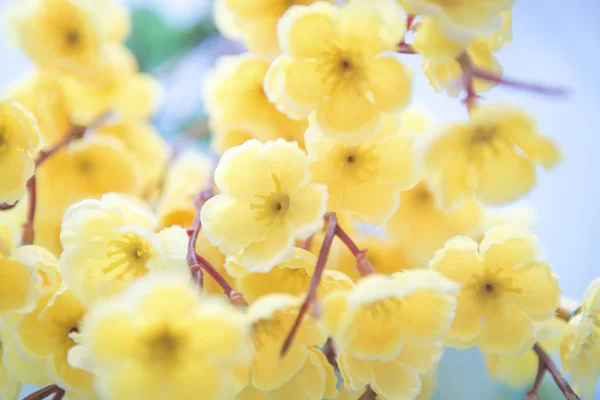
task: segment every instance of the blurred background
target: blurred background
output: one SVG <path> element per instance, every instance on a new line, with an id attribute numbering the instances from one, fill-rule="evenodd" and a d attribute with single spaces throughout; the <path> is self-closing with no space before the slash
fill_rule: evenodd
<path id="1" fill-rule="evenodd" d="M 528 81 L 568 87 L 569 95 L 565 98 L 548 98 L 500 87 L 485 95 L 486 100 L 504 101 L 523 107 L 536 116 L 543 133 L 557 140 L 564 152 L 564 162 L 550 173 L 540 173 L 537 187 L 521 203 L 536 209 L 535 231 L 539 236 L 547 258 L 560 278 L 564 294 L 579 301 L 587 285 L 600 274 L 600 251 L 596 251 L 600 234 L 600 142 L 598 129 L 600 125 L 600 54 L 598 50 L 600 27 L 597 22 L 600 11 L 599 0 L 578 0 L 567 2 L 556 0 L 518 0 L 513 11 L 513 43 L 499 52 L 498 57 L 504 67 L 506 76 Z M 241 52 L 243 47 L 219 37 L 211 20 L 211 0 L 121 0 L 132 8 L 133 32 L 127 43 L 137 56 L 143 70 L 156 74 L 165 87 L 160 109 L 155 118 L 156 127 L 168 138 L 173 138 L 204 118 L 202 101 L 203 77 L 219 55 Z M 525 399 L 524 392 L 512 391 L 486 377 L 482 356 L 476 351 L 447 351 L 440 366 L 436 400 L 465 399 Z M 428 114 L 434 128 L 448 121 L 467 119 L 467 113 L 459 101 L 434 92 L 420 70 L 419 57 L 407 55 L 402 59 L 416 71 L 413 104 Z M 9 47 L 5 40 L 0 38 L 0 89 L 25 72 L 29 63 L 24 55 Z M 541 400 L 562 398 L 548 378 L 541 392 Z M 0 0 L 0 12 L 8 4 L 10 0 Z"/>

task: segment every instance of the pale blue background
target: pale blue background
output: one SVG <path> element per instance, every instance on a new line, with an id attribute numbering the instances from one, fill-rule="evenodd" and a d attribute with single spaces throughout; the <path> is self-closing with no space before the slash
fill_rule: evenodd
<path id="1" fill-rule="evenodd" d="M 600 202 L 600 138 L 600 103 L 599 99 L 600 77 L 599 27 L 600 5 L 599 0 L 518 0 L 514 10 L 514 43 L 498 54 L 508 76 L 531 81 L 566 86 L 571 90 L 567 99 L 552 99 L 499 87 L 486 97 L 490 100 L 502 100 L 525 107 L 537 118 L 543 132 L 555 139 L 564 150 L 565 161 L 548 175 L 540 170 L 538 186 L 521 202 L 536 208 L 538 217 L 535 229 L 545 249 L 546 256 L 561 279 L 561 285 L 566 295 L 579 299 L 589 282 L 600 275 L 600 214 L 597 209 Z M 440 367 L 440 386 L 435 399 L 523 399 L 524 395 L 509 391 L 486 378 L 481 355 L 474 351 L 466 352 L 448 351 Z M 212 41 L 186 58 L 164 81 L 169 87 L 159 122 L 160 126 L 167 126 L 200 106 L 201 74 L 212 62 L 215 48 L 220 52 L 229 47 L 218 41 Z M 437 124 L 467 117 L 464 107 L 457 101 L 434 93 L 421 73 L 417 57 L 405 56 L 404 60 L 415 68 L 415 104 L 428 111 Z M 209 0 L 126 0 L 131 4 L 157 6 L 176 24 L 193 22 L 199 14 L 209 9 Z M 21 74 L 28 62 L 25 57 L 0 39 L 0 87 Z M 562 398 L 544 393 L 543 399 Z M 7 5 L 9 0 L 0 0 L 0 9 Z"/>

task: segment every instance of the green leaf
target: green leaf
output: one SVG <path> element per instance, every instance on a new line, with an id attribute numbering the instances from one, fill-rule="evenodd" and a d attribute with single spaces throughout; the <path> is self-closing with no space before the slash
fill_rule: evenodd
<path id="1" fill-rule="evenodd" d="M 215 27 L 210 18 L 202 18 L 190 27 L 182 28 L 173 27 L 161 16 L 154 10 L 147 8 L 139 8 L 132 11 L 132 32 L 126 43 L 138 59 L 141 70 L 145 72 L 151 72 L 164 65 L 175 61 L 204 40 L 217 32 Z"/>

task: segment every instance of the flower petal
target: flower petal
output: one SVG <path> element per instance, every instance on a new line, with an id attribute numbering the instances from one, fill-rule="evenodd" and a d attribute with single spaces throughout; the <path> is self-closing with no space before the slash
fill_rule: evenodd
<path id="1" fill-rule="evenodd" d="M 399 192 L 384 184 L 380 183 L 374 179 L 370 179 L 353 185 L 345 185 L 344 192 L 340 199 L 338 207 L 340 211 L 347 212 L 355 215 L 365 222 L 378 225 L 383 225 L 398 209 L 400 199 Z"/>
<path id="2" fill-rule="evenodd" d="M 521 309 L 533 320 L 546 320 L 552 317 L 555 311 L 560 304 L 561 291 L 560 290 L 557 277 L 553 274 L 550 265 L 543 263 L 530 263 L 517 268 L 512 276 L 514 287 L 520 289 L 520 293 L 515 296 L 515 301 Z"/>
<path id="3" fill-rule="evenodd" d="M 371 370 L 370 377 L 370 384 L 374 391 L 380 396 L 391 399 L 414 399 L 421 392 L 422 386 L 421 380 L 416 370 L 404 364 L 394 360 L 386 363 L 378 362 L 372 362 L 370 365 Z"/>
<path id="4" fill-rule="evenodd" d="M 370 89 L 374 97 L 375 103 L 378 109 L 387 112 L 396 112 L 401 110 L 407 106 L 410 100 L 412 91 L 412 75 L 408 69 L 403 65 L 395 55 L 379 55 L 368 67 Z"/>
<path id="5" fill-rule="evenodd" d="M 324 215 L 327 210 L 327 189 L 325 185 L 314 184 L 298 191 L 291 196 L 290 207 L 288 211 L 289 224 L 295 232 L 296 237 L 303 239 L 313 234 L 323 226 L 323 219 Z"/>
<path id="6" fill-rule="evenodd" d="M 533 325 L 525 313 L 514 307 L 514 304 L 506 299 L 498 299 L 494 308 L 488 308 L 484 314 L 484 318 L 479 339 L 479 347 L 483 353 L 495 353 L 507 355 L 515 355 L 533 346 L 536 340 L 534 334 Z"/>
<path id="7" fill-rule="evenodd" d="M 201 212 L 201 218 L 203 231 L 213 245 L 217 246 L 221 251 L 227 255 L 235 255 L 254 242 L 260 239 L 261 235 L 260 228 L 249 206 L 227 197 L 224 195 L 217 195 L 205 203 Z"/>
<path id="8" fill-rule="evenodd" d="M 248 245 L 240 256 L 239 261 L 249 272 L 265 272 L 271 270 L 274 266 L 283 261 L 289 256 L 293 248 L 294 242 L 294 236 L 287 225 L 280 224 L 270 228 L 260 240 Z"/>
<path id="9" fill-rule="evenodd" d="M 421 178 L 422 172 L 420 162 L 420 158 L 416 150 L 414 136 L 407 134 L 402 134 L 397 136 L 383 139 L 377 142 L 376 148 L 376 152 L 379 157 L 379 176 L 389 184 L 402 190 L 406 190 L 416 185 Z"/>

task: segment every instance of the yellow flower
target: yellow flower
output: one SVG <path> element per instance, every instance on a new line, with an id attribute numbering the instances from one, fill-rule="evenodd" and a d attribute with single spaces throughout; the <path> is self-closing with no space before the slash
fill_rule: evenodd
<path id="1" fill-rule="evenodd" d="M 67 73 L 74 74 L 83 78 L 91 79 L 97 71 L 97 66 L 102 63 L 104 57 L 102 32 L 93 11 L 80 0 L 29 0 L 18 2 L 9 7 L 5 15 L 5 20 L 9 30 L 10 38 L 37 64 L 45 69 L 55 73 Z"/>
<path id="2" fill-rule="evenodd" d="M 168 154 L 167 145 L 165 141 L 154 127 L 147 122 L 128 120 L 112 121 L 99 127 L 95 132 L 100 135 L 107 135 L 121 140 L 125 145 L 127 150 L 136 160 L 139 166 L 139 174 L 142 180 L 140 190 L 140 194 L 144 196 L 152 191 L 158 184 L 161 178 L 168 159 Z"/>
<path id="3" fill-rule="evenodd" d="M 434 18 L 425 16 L 419 24 L 414 36 L 412 46 L 423 58 L 434 61 L 445 61 L 454 59 L 468 47 L 470 41 L 460 41 L 454 40 L 446 35 L 440 26 L 438 21 Z"/>
<path id="4" fill-rule="evenodd" d="M 22 229 L 27 217 L 28 207 L 26 196 L 11 209 L 0 212 L 0 258 L 9 257 L 18 245 L 21 239 Z"/>
<path id="5" fill-rule="evenodd" d="M 69 116 L 69 110 L 67 107 L 65 96 L 57 76 L 53 73 L 41 70 L 38 70 L 29 75 L 22 81 L 12 85 L 9 90 L 11 97 L 24 106 L 33 114 L 39 125 L 44 147 L 52 147 L 58 143 L 69 131 L 71 127 Z"/>
<path id="6" fill-rule="evenodd" d="M 6 345 L 4 341 L 2 336 L 0 336 L 0 398 L 7 400 L 16 400 L 21 390 L 21 384 L 11 373 L 7 368 L 3 361 L 4 355 L 4 350 L 3 350 Z"/>
<path id="7" fill-rule="evenodd" d="M 583 394 L 584 399 L 594 399 L 594 389 L 597 383 L 600 372 L 600 329 L 597 322 L 597 317 L 586 313 L 581 313 L 573 318 L 568 324 L 563 333 L 560 345 L 560 352 L 563 371 L 565 374 L 570 373 L 575 391 Z"/>
<path id="8" fill-rule="evenodd" d="M 332 367 L 327 360 L 321 351 L 315 348 L 308 348 L 308 356 L 302 368 L 292 377 L 286 382 L 274 390 L 261 390 L 251 385 L 246 386 L 244 390 L 235 397 L 235 400 L 312 400 L 331 399 L 336 398 L 337 394 L 336 387 L 336 377 Z"/>
<path id="9" fill-rule="evenodd" d="M 37 123 L 28 110 L 8 97 L 0 94 L 0 203 L 6 203 L 13 204 L 24 196 L 26 183 L 33 174 L 35 166 L 33 159 L 41 147 L 41 138 Z"/>
<path id="10" fill-rule="evenodd" d="M 529 350 L 524 353 L 516 356 L 507 356 L 495 354 L 486 354 L 485 361 L 488 373 L 492 378 L 515 388 L 522 388 L 529 387 L 533 382 L 537 374 L 539 359 L 533 350 Z M 540 345 L 547 353 L 552 354 L 558 353 L 561 335 L 566 326 L 566 322 L 558 318 L 554 318 L 541 329 L 537 336 L 538 341 Z"/>
<path id="11" fill-rule="evenodd" d="M 223 155 L 215 173 L 215 182 L 221 193 L 209 200 L 202 208 L 201 217 L 204 232 L 213 245 L 217 246 L 226 256 L 235 256 L 238 263 L 251 272 L 266 272 L 289 256 L 293 248 L 295 239 L 305 239 L 321 228 L 326 208 L 327 195 L 325 186 L 310 183 L 311 178 L 307 156 L 296 144 L 279 140 L 265 144 L 252 140 L 229 150 Z"/>
<path id="12" fill-rule="evenodd" d="M 16 249 L 7 257 L 0 256 L 0 294 L 0 318 L 9 313 L 27 313 L 34 309 L 38 300 L 47 293 L 47 287 L 56 287 L 60 281 L 56 258 L 44 248 L 33 246 L 24 246 Z"/>
<path id="13" fill-rule="evenodd" d="M 486 204 L 500 204 L 517 199 L 529 191 L 535 184 L 535 165 L 541 165 L 548 170 L 560 160 L 560 151 L 552 141 L 539 133 L 533 119 L 521 110 L 512 107 L 492 104 L 478 107 L 472 112 L 470 123 L 454 124 L 446 128 L 441 135 L 432 142 L 425 155 L 425 165 L 428 175 L 428 183 L 436 195 L 439 205 L 445 208 L 455 208 L 474 197 Z"/>
<path id="14" fill-rule="evenodd" d="M 343 353 L 337 357 L 340 370 L 346 387 L 351 391 L 360 391 L 368 384 L 377 394 L 380 399 L 410 399 L 427 398 L 419 396 L 426 388 L 422 379 L 427 379 L 434 371 L 443 353 L 443 347 L 442 342 L 420 343 L 409 340 L 404 342 L 404 346 L 398 356 L 390 360 L 383 361 L 375 359 L 371 360 L 363 360 L 346 353 Z"/>
<path id="15" fill-rule="evenodd" d="M 437 22 L 447 35 L 459 40 L 464 40 L 482 34 L 488 33 L 496 28 L 501 22 L 499 17 L 502 12 L 511 8 L 515 0 L 465 0 L 457 1 L 435 0 L 398 0 L 405 8 L 409 13 L 431 16 Z"/>
<path id="16" fill-rule="evenodd" d="M 593 399 L 594 391 L 600 372 L 600 326 L 598 322 L 600 318 L 600 278 L 596 278 L 590 285 L 585 293 L 580 313 L 570 320 L 562 336 L 560 344 L 560 354 L 564 374 L 570 373 L 576 391 L 583 394 L 583 399 Z"/>
<path id="17" fill-rule="evenodd" d="M 128 9 L 121 3 L 117 0 L 81 0 L 83 4 L 91 9 L 94 15 L 99 21 L 101 33 L 104 39 L 111 42 L 121 42 L 125 40 L 130 33 L 131 25 L 130 17 Z"/>
<path id="18" fill-rule="evenodd" d="M 80 322 L 86 310 L 83 306 L 64 285 L 56 293 L 50 294 L 38 301 L 37 307 L 30 313 L 23 316 L 14 329 L 18 343 L 28 357 L 43 358 L 46 362 L 46 372 L 51 380 L 66 390 L 71 390 L 82 395 L 89 395 L 93 393 L 92 384 L 92 376 L 87 372 L 72 366 L 67 360 L 67 353 L 75 345 Z"/>
<path id="19" fill-rule="evenodd" d="M 138 69 L 137 62 L 133 53 L 121 44 L 110 44 L 105 50 L 106 58 L 97 68 L 97 78 L 93 80 L 82 79 L 77 76 L 65 76 L 61 78 L 61 83 L 73 122 L 85 126 L 92 124 L 103 114 L 109 111 L 121 114 L 119 109 L 115 107 L 116 99 L 124 86 L 128 85 Z"/>
<path id="20" fill-rule="evenodd" d="M 70 363 L 95 373 L 95 385 L 101 397 L 117 400 L 140 398 L 155 400 L 166 398 L 181 399 L 199 398 L 215 400 L 232 398 L 232 385 L 235 381 L 233 368 L 250 360 L 249 325 L 245 316 L 222 298 L 201 295 L 198 289 L 183 275 L 164 272 L 153 272 L 129 286 L 121 295 L 98 302 L 91 308 L 80 326 L 80 344 L 69 353 Z"/>
<path id="21" fill-rule="evenodd" d="M 197 151 L 188 150 L 178 156 L 170 166 L 165 177 L 162 195 L 158 202 L 157 211 L 160 226 L 164 228 L 176 225 L 186 228 L 191 228 L 196 211 L 194 200 L 204 189 L 211 170 L 211 163 L 207 156 Z"/>
<path id="22" fill-rule="evenodd" d="M 255 138 L 249 129 L 232 127 L 228 128 L 217 128 L 211 120 L 210 127 L 211 125 L 211 132 L 214 132 L 211 144 L 216 153 L 222 153 L 231 148 L 244 144 L 245 142 Z M 301 148 L 304 148 L 304 140 L 302 136 L 297 138 L 297 142 Z"/>
<path id="23" fill-rule="evenodd" d="M 399 119 L 392 116 L 386 116 L 378 132 L 373 136 L 359 144 L 351 145 L 331 138 L 324 134 L 313 121 L 305 135 L 307 150 L 311 164 L 310 168 L 315 182 L 326 184 L 329 192 L 328 210 L 352 214 L 367 223 L 384 224 L 398 208 L 400 191 L 410 189 L 421 179 L 420 158 L 415 147 L 415 138 L 413 134 L 399 132 Z"/>
<path id="24" fill-rule="evenodd" d="M 391 217 L 386 226 L 388 231 L 393 239 L 413 263 L 424 266 L 431 258 L 435 251 L 443 247 L 446 242 L 455 236 L 460 235 L 472 236 L 478 233 L 485 215 L 482 207 L 475 200 L 469 200 L 458 208 L 454 210 L 447 211 L 437 208 L 434 194 L 428 189 L 424 182 L 420 182 L 414 189 L 401 193 L 400 198 L 401 205 L 396 213 Z"/>
<path id="25" fill-rule="evenodd" d="M 249 272 L 231 260 L 226 265 L 227 270 L 236 278 L 236 289 L 243 294 L 246 300 L 252 301 L 272 293 L 286 293 L 292 295 L 302 295 L 306 293 L 311 282 L 317 260 L 313 253 L 295 247 L 290 257 L 267 272 Z M 337 271 L 325 270 L 319 286 L 318 297 L 322 297 L 328 292 L 341 288 L 348 289 L 353 286 L 351 280 L 344 274 Z"/>
<path id="26" fill-rule="evenodd" d="M 198 236 L 195 249 L 197 253 L 206 259 L 232 287 L 235 287 L 235 282 L 234 277 L 230 276 L 225 266 L 225 255 L 222 254 L 217 247 L 212 245 L 201 229 Z M 223 295 L 224 294 L 223 290 L 209 274 L 205 273 L 204 276 L 204 285 L 203 289 L 206 293 Z"/>
<path id="27" fill-rule="evenodd" d="M 282 111 L 294 118 L 304 118 L 314 111 L 314 119 L 322 131 L 347 142 L 358 142 L 377 131 L 384 112 L 398 112 L 408 104 L 411 92 L 411 74 L 396 57 L 385 52 L 394 51 L 404 35 L 406 16 L 401 8 L 393 2 L 383 0 L 378 2 L 354 1 L 340 8 L 324 2 L 319 2 L 307 7 L 294 7 L 285 14 L 279 23 L 278 34 L 283 52 L 272 64 L 265 80 L 265 90 L 270 99 Z"/>
<path id="28" fill-rule="evenodd" d="M 397 272 L 405 270 L 418 268 L 418 266 L 412 263 L 407 256 L 407 252 L 403 248 L 399 246 L 400 241 L 379 238 L 375 236 L 361 234 L 352 236 L 360 249 L 367 249 L 366 258 L 373 266 L 376 273 L 391 275 Z M 361 276 L 357 270 L 357 265 L 356 257 L 344 246 L 338 250 L 339 254 L 338 257 L 334 257 L 334 262 L 327 264 L 327 267 L 342 272 L 356 282 Z"/>
<path id="29" fill-rule="evenodd" d="M 271 391 L 279 388 L 301 371 L 309 356 L 311 347 L 323 347 L 327 339 L 327 331 L 319 322 L 308 317 L 302 323 L 289 350 L 283 358 L 280 354 L 282 346 L 297 316 L 299 307 L 303 299 L 284 294 L 271 294 L 263 297 L 251 304 L 248 310 L 248 317 L 253 325 L 252 339 L 254 346 L 254 353 L 251 366 L 250 379 L 250 384 L 259 390 Z"/>
<path id="30" fill-rule="evenodd" d="M 501 14 L 502 22 L 497 30 L 486 36 L 478 37 L 470 43 L 461 41 L 455 42 L 436 29 L 437 25 L 425 18 L 425 30 L 421 32 L 421 37 L 417 32 L 414 44 L 423 55 L 422 68 L 430 83 L 436 92 L 447 91 L 450 96 L 457 97 L 465 87 L 461 81 L 463 72 L 459 62 L 452 56 L 457 56 L 461 47 L 466 48 L 466 52 L 474 66 L 489 72 L 501 75 L 503 68 L 494 56 L 493 53 L 509 44 L 512 39 L 512 19 L 510 11 Z M 479 78 L 474 78 L 474 88 L 477 93 L 485 92 L 491 90 L 497 83 Z"/>
<path id="31" fill-rule="evenodd" d="M 407 133 L 420 134 L 424 134 L 428 133 L 430 126 L 429 119 L 426 113 L 418 107 L 410 106 L 400 114 L 401 125 L 400 123 L 400 132 Z"/>
<path id="32" fill-rule="evenodd" d="M 139 189 L 139 177 L 133 156 L 128 153 L 123 142 L 113 137 L 97 135 L 89 135 L 80 140 L 75 141 L 59 151 L 43 163 L 36 172 L 38 187 L 38 201 L 43 214 L 46 208 L 55 213 L 60 214 L 70 205 L 87 198 L 100 198 L 103 194 L 112 192 L 127 193 L 136 193 Z"/>
<path id="33" fill-rule="evenodd" d="M 295 121 L 279 111 L 268 99 L 263 88 L 263 82 L 271 64 L 270 60 L 251 55 L 244 55 L 223 57 L 218 60 L 215 70 L 206 77 L 207 84 L 206 103 L 213 127 L 218 136 L 225 136 L 242 131 L 251 137 L 262 141 L 273 140 L 281 137 L 289 141 L 295 140 L 300 142 L 307 125 L 306 121 Z M 228 146 L 221 151 L 227 150 Z"/>
<path id="34" fill-rule="evenodd" d="M 83 302 L 88 305 L 100 298 L 121 291 L 130 282 L 152 271 L 161 270 L 170 270 L 178 272 L 185 276 L 189 274 L 186 259 L 188 237 L 184 229 L 177 227 L 167 228 L 155 234 L 156 220 L 144 210 L 116 195 L 104 195 L 101 200 L 85 200 L 70 207 L 65 214 L 60 235 L 62 245 L 64 249 L 60 259 L 60 267 L 63 278 L 75 295 Z"/>
<path id="35" fill-rule="evenodd" d="M 458 285 L 432 270 L 408 270 L 390 275 L 372 274 L 358 281 L 355 288 L 349 291 L 340 291 L 334 292 L 325 298 L 323 320 L 335 343 L 338 354 L 346 353 L 350 356 L 366 360 L 390 361 L 396 358 L 401 352 L 404 345 L 409 341 L 420 343 L 429 343 L 440 340 L 445 337 L 453 317 L 456 302 L 450 294 L 457 291 Z"/>
<path id="36" fill-rule="evenodd" d="M 477 345 L 482 352 L 506 355 L 515 355 L 531 347 L 536 339 L 534 322 L 544 322 L 551 319 L 560 302 L 560 291 L 557 278 L 552 272 L 550 266 L 538 259 L 538 240 L 532 233 L 518 224 L 508 224 L 490 228 L 479 245 L 472 239 L 461 236 L 456 237 L 447 242 L 443 249 L 437 251 L 429 266 L 449 278 L 462 284 L 460 292 L 457 296 L 457 310 L 448 337 L 453 346 L 460 348 L 466 348 Z"/>
<path id="37" fill-rule="evenodd" d="M 214 11 L 216 24 L 223 35 L 231 39 L 240 40 L 253 52 L 269 56 L 277 55 L 279 51 L 279 46 L 277 35 L 277 23 L 287 10 L 294 5 L 310 5 L 318 0 L 259 0 L 250 4 L 242 0 L 216 0 Z M 323 0 L 329 2 L 334 0 Z"/>
<path id="38" fill-rule="evenodd" d="M 44 357 L 26 351 L 19 340 L 17 334 L 13 328 L 20 322 L 22 316 L 20 315 L 16 318 L 11 318 L 3 321 L 3 326 L 0 335 L 2 343 L 2 362 L 12 378 L 24 384 L 32 384 L 39 387 L 42 387 L 53 383 L 47 371 L 46 362 Z"/>

